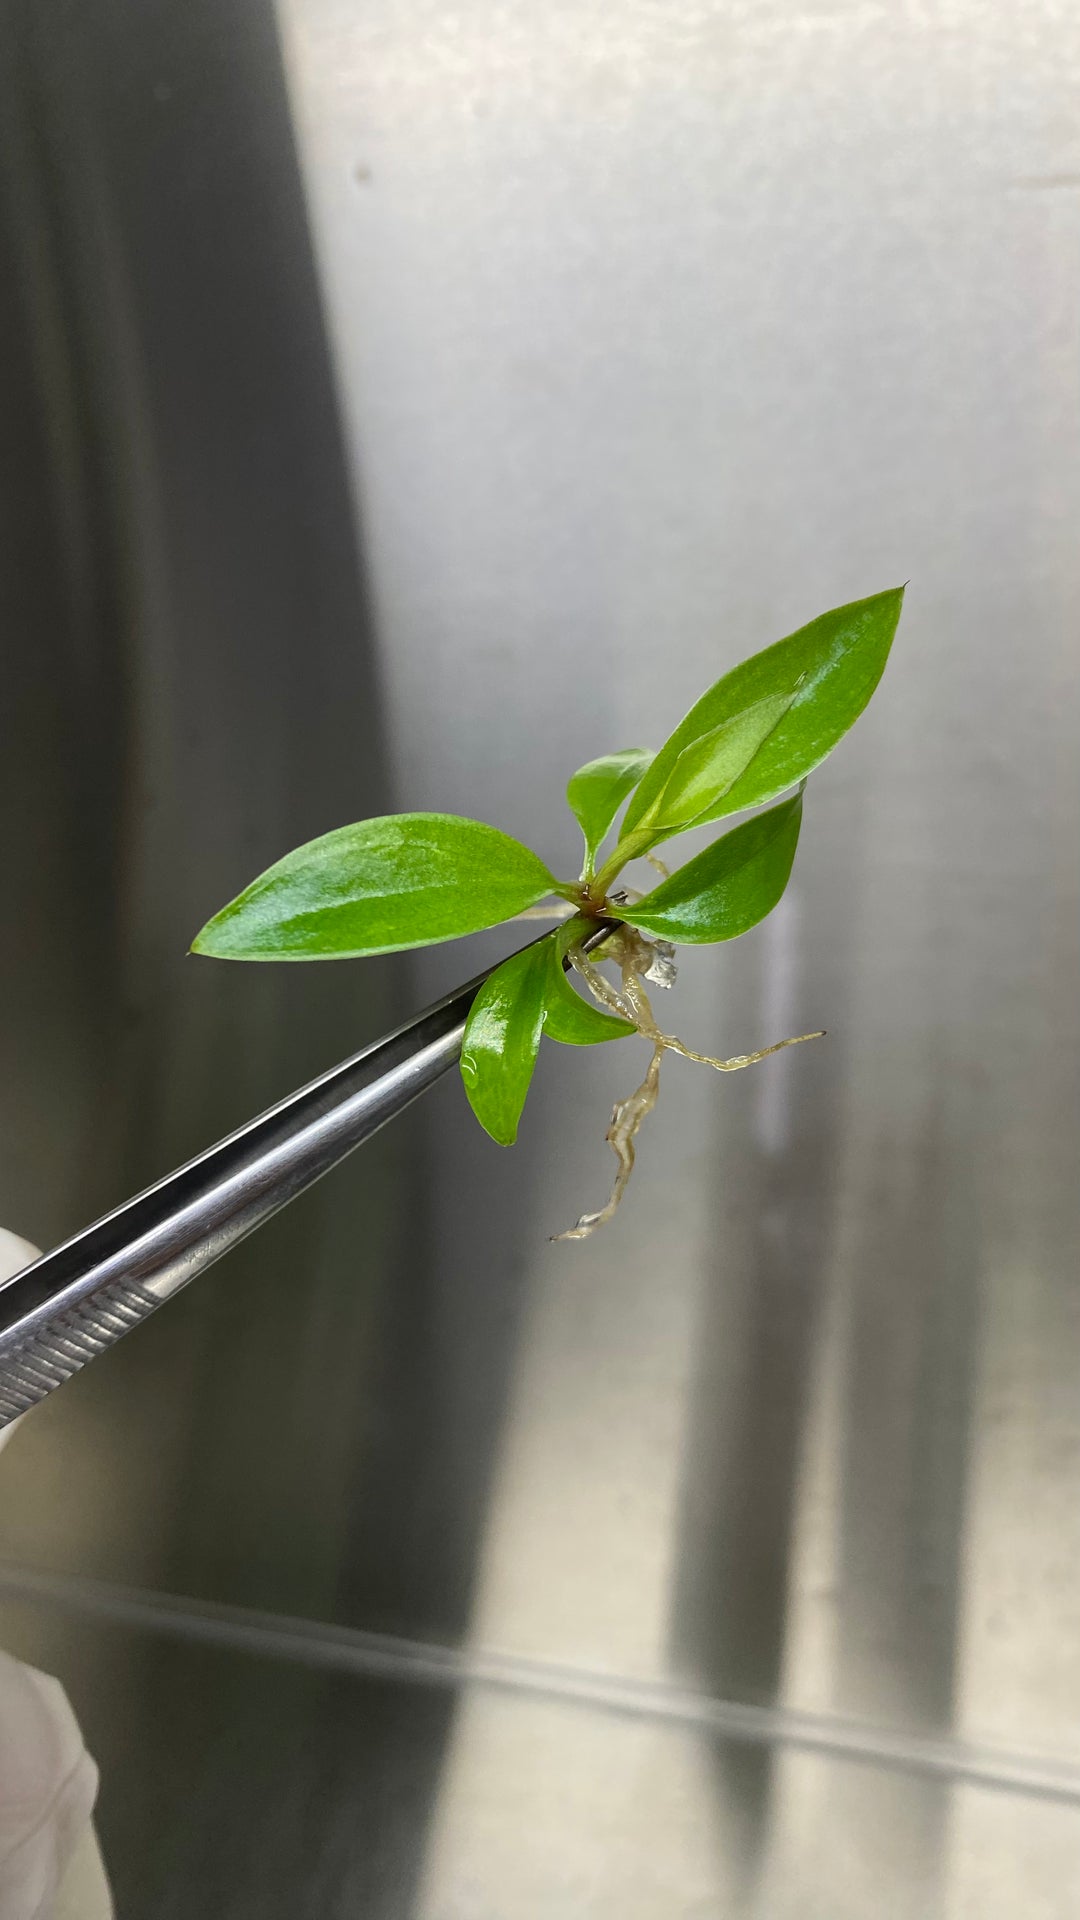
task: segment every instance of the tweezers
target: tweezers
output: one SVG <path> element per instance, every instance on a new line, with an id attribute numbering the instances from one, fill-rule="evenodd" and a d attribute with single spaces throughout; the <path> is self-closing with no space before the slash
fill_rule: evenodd
<path id="1" fill-rule="evenodd" d="M 459 1058 L 467 1014 L 491 967 L 396 1030 L 346 1060 L 0 1284 L 0 1429 L 7 1425 L 81 1370 L 428 1090 Z M 613 929 L 609 921 L 584 943 L 593 946 Z"/>

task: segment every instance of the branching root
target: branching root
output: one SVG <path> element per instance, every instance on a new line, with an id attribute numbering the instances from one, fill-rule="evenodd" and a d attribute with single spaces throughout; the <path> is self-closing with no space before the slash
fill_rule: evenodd
<path id="1" fill-rule="evenodd" d="M 636 930 L 623 925 L 605 944 L 603 957 L 620 967 L 621 985 L 617 990 L 580 946 L 571 946 L 567 958 L 603 1010 L 632 1023 L 643 1037 L 651 1041 L 654 1051 L 644 1081 L 627 1099 L 616 1104 L 606 1136 L 619 1165 L 609 1200 L 599 1211 L 583 1214 L 573 1228 L 552 1237 L 557 1240 L 582 1240 L 612 1218 L 625 1192 L 635 1161 L 635 1139 L 640 1126 L 657 1102 L 661 1060 L 667 1051 L 722 1072 L 738 1071 L 789 1047 L 824 1035 L 821 1031 L 787 1038 L 759 1050 L 722 1059 L 701 1054 L 687 1047 L 678 1037 L 664 1033 L 657 1025 L 644 984 L 645 975 L 667 986 L 675 976 L 668 947 L 658 957 L 658 945 Z"/>

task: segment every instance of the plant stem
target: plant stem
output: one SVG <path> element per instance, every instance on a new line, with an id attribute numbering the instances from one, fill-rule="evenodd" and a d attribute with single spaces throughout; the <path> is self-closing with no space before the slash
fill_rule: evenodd
<path id="1" fill-rule="evenodd" d="M 618 843 L 611 856 L 592 882 L 590 893 L 597 905 L 604 900 L 613 881 L 630 860 L 644 853 L 653 842 L 655 836 L 650 828 L 636 830 Z"/>

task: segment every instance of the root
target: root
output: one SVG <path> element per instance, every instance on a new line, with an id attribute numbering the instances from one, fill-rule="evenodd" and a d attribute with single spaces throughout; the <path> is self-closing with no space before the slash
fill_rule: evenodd
<path id="1" fill-rule="evenodd" d="M 568 958 L 594 997 L 605 1010 L 631 1022 L 641 1034 L 659 1048 L 672 1051 L 689 1060 L 724 1072 L 741 1070 L 789 1046 L 824 1036 L 823 1030 L 784 1039 L 763 1049 L 725 1059 L 704 1055 L 689 1048 L 676 1036 L 664 1033 L 657 1025 L 644 984 L 647 969 L 654 963 L 654 945 L 631 929 L 623 928 L 606 943 L 605 954 L 619 964 L 622 976 L 621 992 L 615 989 L 592 959 L 578 947 L 571 947 Z"/>
<path id="2" fill-rule="evenodd" d="M 623 966 L 623 994 L 630 1011 L 628 1016 L 642 1034 L 662 1049 L 671 1051 L 695 1063 L 709 1066 L 720 1072 L 738 1071 L 787 1047 L 825 1035 L 821 1030 L 799 1036 L 789 1037 L 760 1050 L 727 1058 L 707 1056 L 689 1048 L 676 1036 L 665 1034 L 658 1027 L 640 977 L 632 966 Z"/>
<path id="3" fill-rule="evenodd" d="M 605 1136 L 617 1158 L 618 1168 L 609 1199 L 600 1210 L 582 1215 L 573 1228 L 551 1237 L 558 1241 L 580 1240 L 590 1236 L 597 1228 L 611 1220 L 623 1196 L 635 1163 L 634 1139 L 640 1126 L 654 1106 L 658 1097 L 660 1067 L 665 1049 L 658 1045 L 654 1050 L 645 1078 L 637 1089 L 625 1100 L 614 1105 L 611 1122 Z"/>
<path id="4" fill-rule="evenodd" d="M 606 1137 L 619 1163 L 611 1195 L 602 1209 L 582 1215 L 574 1227 L 552 1237 L 559 1241 L 583 1239 L 612 1218 L 624 1193 L 635 1163 L 634 1140 L 640 1126 L 657 1102 L 661 1060 L 667 1051 L 722 1072 L 739 1071 L 793 1045 L 824 1036 L 822 1031 L 786 1038 L 762 1049 L 724 1059 L 701 1054 L 687 1047 L 678 1037 L 664 1033 L 657 1025 L 644 984 L 644 977 L 654 977 L 661 985 L 670 985 L 675 970 L 666 959 L 658 971 L 657 945 L 632 928 L 623 925 L 605 944 L 603 957 L 620 965 L 621 987 L 616 989 L 579 945 L 570 947 L 568 959 L 594 998 L 604 1010 L 632 1023 L 640 1034 L 652 1043 L 653 1055 L 643 1083 L 625 1100 L 616 1104 Z"/>
<path id="5" fill-rule="evenodd" d="M 564 900 L 527 908 L 510 917 L 515 921 L 535 920 L 556 921 L 564 921 L 578 910 L 571 902 Z"/>
<path id="6" fill-rule="evenodd" d="M 637 1021 L 628 1003 L 624 1001 L 581 946 L 572 945 L 567 956 L 573 968 L 584 981 L 594 999 L 607 1011 L 637 1026 Z"/>
<path id="7" fill-rule="evenodd" d="M 665 880 L 670 879 L 670 871 L 662 860 L 652 852 L 646 852 L 645 858 L 650 866 Z"/>

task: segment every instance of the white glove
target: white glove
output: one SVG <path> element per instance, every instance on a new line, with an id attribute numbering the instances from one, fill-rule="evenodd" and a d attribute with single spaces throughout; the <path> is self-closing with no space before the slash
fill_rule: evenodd
<path id="1" fill-rule="evenodd" d="M 111 1920 L 113 1907 L 91 1819 L 98 1783 L 97 1769 L 85 1748 L 74 1714 L 58 1681 L 0 1652 L 0 1920 Z M 37 1248 L 0 1228 L 0 1282 L 37 1257 Z M 1 1447 L 22 1422 L 0 1430 Z"/>

